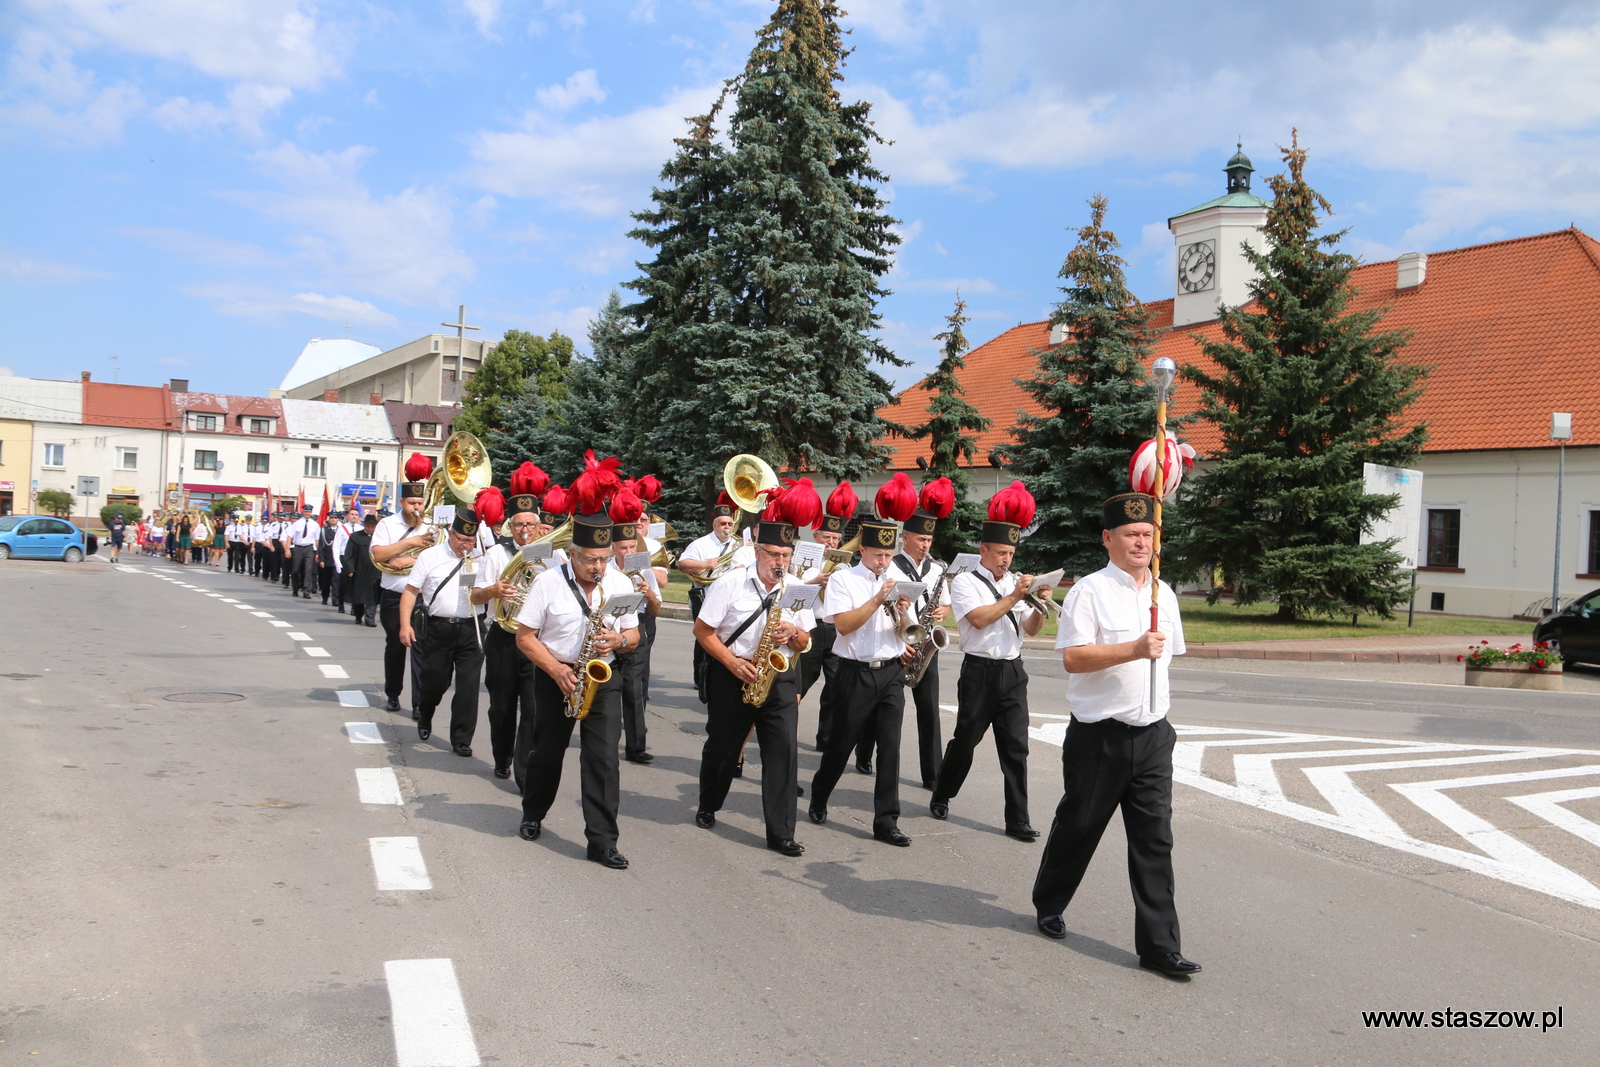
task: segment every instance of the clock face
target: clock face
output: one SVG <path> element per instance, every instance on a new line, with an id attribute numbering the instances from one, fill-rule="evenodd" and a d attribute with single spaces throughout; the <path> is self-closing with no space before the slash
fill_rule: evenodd
<path id="1" fill-rule="evenodd" d="M 1205 290 L 1211 287 L 1215 272 L 1215 262 L 1214 241 L 1200 241 L 1185 247 L 1181 252 L 1178 265 L 1178 283 L 1183 292 L 1196 292 Z"/>

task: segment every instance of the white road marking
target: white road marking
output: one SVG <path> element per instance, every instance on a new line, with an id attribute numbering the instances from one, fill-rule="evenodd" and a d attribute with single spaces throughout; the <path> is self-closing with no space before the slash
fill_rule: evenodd
<path id="1" fill-rule="evenodd" d="M 1510 802 L 1546 819 L 1555 825 L 1572 833 L 1593 845 L 1600 846 L 1600 825 L 1560 806 L 1570 801 L 1592 799 L 1600 796 L 1600 786 L 1505 798 Z"/>
<path id="2" fill-rule="evenodd" d="M 207 593 L 206 596 L 214 598 L 222 598 L 222 594 L 218 593 Z"/>
<path id="3" fill-rule="evenodd" d="M 346 722 L 344 726 L 344 731 L 351 743 L 364 744 L 381 744 L 385 743 L 379 731 L 378 722 Z"/>
<path id="4" fill-rule="evenodd" d="M 310 656 L 316 658 L 326 658 L 330 656 L 329 652 L 323 648 L 311 646 L 306 646 L 302 649 Z"/>
<path id="5" fill-rule="evenodd" d="M 385 975 L 391 1002 L 391 1015 L 398 1067 L 479 1067 L 480 1061 L 453 964 L 450 959 L 389 960 L 385 965 Z"/>
<path id="6" fill-rule="evenodd" d="M 309 641 L 313 639 L 310 634 L 298 631 L 292 631 L 285 635 L 294 641 Z"/>
<path id="7" fill-rule="evenodd" d="M 339 665 L 325 664 L 319 664 L 319 668 L 325 678 L 334 679 L 346 680 L 350 677 L 343 667 Z"/>
<path id="8" fill-rule="evenodd" d="M 376 888 L 381 891 L 427 891 L 433 888 L 424 861 L 417 837 L 381 837 L 368 839 L 376 880 Z"/>
<path id="9" fill-rule="evenodd" d="M 371 706 L 364 691 L 337 691 L 337 699 L 342 707 L 367 707 Z"/>
<path id="10" fill-rule="evenodd" d="M 358 785 L 359 801 L 364 804 L 399 805 L 404 803 L 394 769 L 390 767 L 356 768 L 355 772 Z"/>
<path id="11" fill-rule="evenodd" d="M 939 706 L 941 711 L 950 712 L 958 712 L 960 708 L 956 705 L 946 704 L 940 704 Z"/>
<path id="12" fill-rule="evenodd" d="M 291 623 L 284 621 L 272 621 L 270 625 L 281 628 L 287 628 L 291 626 Z"/>
<path id="13" fill-rule="evenodd" d="M 234 606 L 240 610 L 255 611 L 254 606 L 240 603 L 235 603 Z"/>
<path id="14" fill-rule="evenodd" d="M 274 617 L 270 613 L 261 611 L 254 611 L 250 613 L 256 617 L 269 619 Z"/>
<path id="15" fill-rule="evenodd" d="M 235 599 L 227 598 L 223 598 L 222 602 L 230 604 L 236 604 L 239 602 Z"/>

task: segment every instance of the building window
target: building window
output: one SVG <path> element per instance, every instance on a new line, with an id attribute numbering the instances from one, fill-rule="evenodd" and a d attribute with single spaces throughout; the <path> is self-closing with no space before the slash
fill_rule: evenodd
<path id="1" fill-rule="evenodd" d="M 251 473 L 270 473 L 270 459 L 269 454 L 261 453 L 247 453 L 247 471 Z"/>
<path id="2" fill-rule="evenodd" d="M 435 439 L 439 438 L 439 424 L 435 423 L 416 423 L 417 431 L 416 435 L 420 438 Z"/>
<path id="3" fill-rule="evenodd" d="M 218 427 L 217 422 L 217 416 L 208 414 L 199 414 L 191 416 L 193 429 L 205 431 L 216 431 Z"/>
<path id="4" fill-rule="evenodd" d="M 248 423 L 249 433 L 254 434 L 272 434 L 272 420 L 265 418 L 249 418 Z"/>
<path id="5" fill-rule="evenodd" d="M 358 459 L 355 464 L 356 476 L 356 481 L 375 481 L 377 473 L 377 460 Z"/>
<path id="6" fill-rule="evenodd" d="M 304 477 L 310 477 L 321 478 L 325 477 L 326 457 L 316 456 L 307 456 L 304 460 Z"/>
<path id="7" fill-rule="evenodd" d="M 194 466 L 196 470 L 206 470 L 215 471 L 221 469 L 218 459 L 218 452 L 213 450 L 196 450 L 194 454 Z"/>
<path id="8" fill-rule="evenodd" d="M 132 471 L 138 469 L 138 448 L 118 446 L 116 450 L 116 469 Z"/>
<path id="9" fill-rule="evenodd" d="M 1459 567 L 1459 550 L 1461 513 L 1459 509 L 1429 509 L 1428 514 L 1427 555 L 1427 566 L 1450 567 Z"/>
<path id="10" fill-rule="evenodd" d="M 1589 528 L 1588 553 L 1587 557 L 1588 565 L 1585 573 L 1592 574 L 1600 573 L 1600 511 L 1590 511 L 1589 516 L 1590 523 Z"/>
<path id="11" fill-rule="evenodd" d="M 440 342 L 437 338 L 432 341 L 432 351 L 436 352 L 440 351 Z"/>
<path id="12" fill-rule="evenodd" d="M 49 468 L 65 468 L 64 452 L 65 448 L 64 444 L 44 444 L 43 466 Z"/>

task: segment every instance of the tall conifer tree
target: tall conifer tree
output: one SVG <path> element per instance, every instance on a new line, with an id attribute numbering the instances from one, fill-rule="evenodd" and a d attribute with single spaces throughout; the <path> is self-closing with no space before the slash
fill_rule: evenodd
<path id="1" fill-rule="evenodd" d="M 828 0 L 780 0 L 742 72 L 724 92 L 732 104 L 724 149 L 712 136 L 716 112 L 695 120 L 653 195 L 656 207 L 640 214 L 634 236 L 658 251 L 632 286 L 644 299 L 627 310 L 642 326 L 633 355 L 642 429 L 634 457 L 663 476 L 673 517 L 694 522 L 719 489 L 721 465 L 734 452 L 758 453 L 779 468 L 811 470 L 830 477 L 858 477 L 881 464 L 887 451 L 875 443 L 887 427 L 876 410 L 892 400 L 890 385 L 872 366 L 900 363 L 874 336 L 889 253 L 898 240 L 877 188 L 886 180 L 870 161 L 870 147 L 879 141 L 865 103 L 843 104 L 835 85 L 845 58 L 836 5 Z"/>
<path id="2" fill-rule="evenodd" d="M 959 464 L 963 458 L 969 467 L 975 459 L 977 438 L 973 434 L 989 429 L 992 421 L 962 397 L 964 391 L 956 374 L 965 367 L 963 355 L 970 348 L 962 327 L 969 319 L 964 314 L 966 303 L 958 294 L 953 311 L 947 318 L 947 329 L 934 337 L 943 343 L 940 362 L 918 387 L 934 394 L 926 409 L 928 420 L 906 432 L 908 437 L 929 442 L 931 455 L 923 484 L 943 476 L 951 479 L 957 504 L 951 514 L 940 523 L 933 547 L 935 557 L 948 561 L 958 552 L 968 551 L 985 514 L 982 505 L 967 498 L 973 479 Z"/>
<path id="3" fill-rule="evenodd" d="M 1394 496 L 1365 493 L 1362 462 L 1403 466 L 1412 462 L 1427 439 L 1426 425 L 1404 425 L 1403 413 L 1421 393 L 1424 369 L 1398 357 L 1410 334 L 1376 329 L 1386 309 L 1351 312 L 1353 257 L 1335 250 L 1344 231 L 1318 237 L 1319 216 L 1332 208 L 1304 179 L 1306 156 L 1296 137 L 1283 156 L 1289 172 L 1268 181 L 1275 197 L 1262 232 L 1269 251 L 1245 250 L 1260 277 L 1249 286 L 1256 305 L 1221 309 L 1223 340 L 1201 343 L 1218 371 L 1184 366 L 1182 376 L 1202 388 L 1201 417 L 1215 424 L 1222 440 L 1211 467 L 1184 487 L 1184 507 L 1170 539 L 1179 573 L 1195 574 L 1218 564 L 1237 604 L 1276 600 L 1279 618 L 1290 620 L 1308 614 L 1340 616 L 1366 612 L 1385 616 L 1408 596 L 1409 576 L 1389 544 L 1361 545 L 1362 532 L 1398 502 Z"/>
<path id="4" fill-rule="evenodd" d="M 548 337 L 514 329 L 507 331 L 484 358 L 478 370 L 466 384 L 461 411 L 454 420 L 455 429 L 469 431 L 481 437 L 502 424 L 505 407 L 520 397 L 527 382 L 531 381 L 547 400 L 554 401 L 560 397 L 568 367 L 574 357 L 573 340 L 554 330 Z"/>
<path id="5" fill-rule="evenodd" d="M 1004 450 L 1038 503 L 1036 531 L 1019 548 L 1019 568 L 1034 572 L 1063 567 L 1070 576 L 1090 573 L 1104 566 L 1105 556 L 1100 537 L 1103 500 L 1128 488 L 1127 466 L 1135 447 L 1155 433 L 1155 390 L 1144 377 L 1157 332 L 1149 328 L 1149 311 L 1129 292 L 1115 234 L 1104 227 L 1107 199 L 1101 194 L 1090 199 L 1091 217 L 1060 269 L 1065 299 L 1057 305 L 1050 324 L 1066 329 L 1064 342 L 1038 352 L 1035 376 L 1017 383 L 1044 409 L 1040 415 L 1022 413 L 1012 431 L 1015 443 Z"/>

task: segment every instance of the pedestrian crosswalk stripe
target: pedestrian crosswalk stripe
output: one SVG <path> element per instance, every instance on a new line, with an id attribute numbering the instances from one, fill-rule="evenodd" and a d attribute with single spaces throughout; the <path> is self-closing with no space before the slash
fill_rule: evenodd
<path id="1" fill-rule="evenodd" d="M 368 839 L 376 880 L 376 888 L 381 891 L 430 891 L 432 887 L 417 837 L 380 837 Z"/>
<path id="2" fill-rule="evenodd" d="M 367 804 L 399 805 L 404 803 L 401 794 L 397 777 L 393 768 L 383 767 L 379 768 L 356 768 L 355 772 L 358 785 L 358 795 L 361 803 Z"/>
<path id="3" fill-rule="evenodd" d="M 384 740 L 380 734 L 378 724 L 374 722 L 346 722 L 344 726 L 344 731 L 351 743 L 366 744 L 383 744 Z"/>
<path id="4" fill-rule="evenodd" d="M 390 1012 L 398 1067 L 478 1067 L 481 1063 L 452 961 L 448 959 L 389 960 L 384 966 L 391 1007 Z"/>

